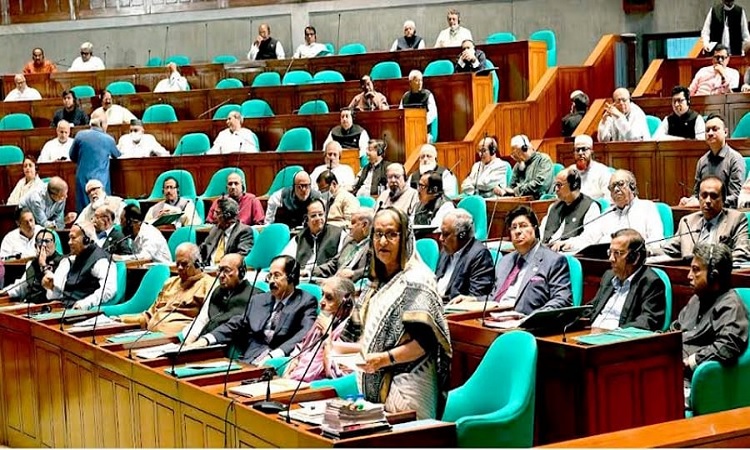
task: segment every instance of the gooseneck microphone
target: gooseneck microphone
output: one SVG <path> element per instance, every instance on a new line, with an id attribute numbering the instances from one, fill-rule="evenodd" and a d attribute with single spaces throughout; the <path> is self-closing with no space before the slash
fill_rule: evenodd
<path id="1" fill-rule="evenodd" d="M 132 353 L 133 349 L 138 342 L 145 336 L 151 333 L 151 331 L 147 329 L 131 343 L 128 349 L 127 359 L 132 359 Z M 156 328 L 160 324 L 179 308 L 180 305 L 178 304 L 163 317 L 158 321 L 157 321 L 152 328 Z"/>
<path id="2" fill-rule="evenodd" d="M 574 235 L 576 232 L 593 223 L 608 215 L 617 210 L 614 206 L 609 209 L 598 216 L 594 218 L 589 221 L 584 223 L 567 233 L 563 233 L 561 236 L 556 239 L 552 240 L 546 244 L 548 247 L 557 242 L 568 236 Z"/>
<path id="3" fill-rule="evenodd" d="M 117 246 L 131 237 L 130 235 L 127 235 L 115 242 L 115 243 L 112 247 L 112 253 L 109 254 L 108 263 L 103 285 L 101 287 L 102 290 L 99 301 L 97 305 L 96 314 L 94 318 L 94 322 L 92 328 L 92 344 L 97 345 L 96 338 L 96 333 L 95 333 L 98 322 L 98 318 L 100 313 L 103 301 L 103 298 L 107 283 L 111 266 L 113 261 L 114 251 Z"/>

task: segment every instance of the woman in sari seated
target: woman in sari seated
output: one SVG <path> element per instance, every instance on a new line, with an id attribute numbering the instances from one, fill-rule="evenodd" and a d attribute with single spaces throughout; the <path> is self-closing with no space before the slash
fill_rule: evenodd
<path id="1" fill-rule="evenodd" d="M 295 348 L 291 354 L 292 358 L 286 367 L 284 377 L 300 381 L 304 375 L 304 381 L 309 382 L 326 378 L 338 378 L 350 372 L 338 366 L 329 359 L 333 343 L 339 340 L 343 331 L 347 325 L 351 313 L 355 288 L 353 282 L 348 279 L 336 276 L 326 279 L 322 286 L 323 297 L 320 303 L 320 312 L 313 326 L 304 338 Z M 319 341 L 330 328 L 330 333 L 324 340 L 321 348 L 319 348 Z M 304 353 L 296 357 L 300 352 Z"/>
<path id="2" fill-rule="evenodd" d="M 350 332 L 361 323 L 361 334 L 359 341 L 365 362 L 361 367 L 364 373 L 358 373 L 358 385 L 366 400 L 384 404 L 387 412 L 415 410 L 418 419 L 441 417 L 448 386 L 451 350 L 448 326 L 443 313 L 442 302 L 436 290 L 435 276 L 414 252 L 414 239 L 406 214 L 394 208 L 383 208 L 375 216 L 371 242 L 373 258 L 370 263 L 371 284 L 352 314 Z"/>

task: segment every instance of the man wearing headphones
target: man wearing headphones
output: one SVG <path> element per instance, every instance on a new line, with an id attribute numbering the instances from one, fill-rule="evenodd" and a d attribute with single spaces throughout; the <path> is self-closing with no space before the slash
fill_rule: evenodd
<path id="1" fill-rule="evenodd" d="M 161 232 L 156 228 L 144 221 L 144 217 L 139 206 L 132 204 L 127 204 L 120 216 L 120 222 L 123 233 L 133 239 L 133 243 L 132 248 L 133 254 L 125 255 L 118 254 L 113 257 L 117 261 L 130 261 L 137 260 L 146 262 L 167 263 L 171 263 L 172 259 L 168 244 Z"/>
<path id="2" fill-rule="evenodd" d="M 581 192 L 596 200 L 602 198 L 608 201 L 611 201 L 610 193 L 608 187 L 611 176 L 611 172 L 609 167 L 593 159 L 593 139 L 589 136 L 584 134 L 576 136 L 574 142 L 574 154 L 575 164 L 568 167 L 577 169 L 581 177 Z"/>
<path id="3" fill-rule="evenodd" d="M 237 221 L 239 204 L 234 200 L 227 197 L 221 197 L 219 201 L 216 216 L 217 222 L 211 229 L 208 236 L 200 246 L 202 261 L 208 265 L 218 264 L 226 253 L 238 253 L 244 257 L 249 253 L 253 245 L 253 233 L 251 227 Z"/>
<path id="4" fill-rule="evenodd" d="M 312 180 L 317 180 L 319 175 L 325 171 L 330 171 L 334 173 L 337 179 L 340 188 L 350 191 L 355 182 L 355 175 L 350 165 L 340 163 L 342 151 L 341 145 L 335 141 L 330 141 L 324 148 L 324 164 L 317 166 L 310 175 Z"/>
<path id="5" fill-rule="evenodd" d="M 470 30 L 460 25 L 460 12 L 455 9 L 448 9 L 447 16 L 448 28 L 442 30 L 439 34 L 436 40 L 435 48 L 450 47 L 459 47 L 464 40 L 473 40 Z"/>
<path id="6" fill-rule="evenodd" d="M 505 189 L 507 182 L 507 172 L 510 168 L 508 163 L 497 157 L 497 143 L 495 137 L 486 137 L 480 140 L 477 152 L 479 159 L 472 167 L 470 173 L 461 185 L 461 190 L 464 195 L 478 195 L 485 198 L 493 197 L 494 193 L 493 190 L 497 188 Z"/>
<path id="7" fill-rule="evenodd" d="M 45 267 L 42 285 L 47 291 L 47 300 L 61 300 L 67 308 L 83 309 L 89 309 L 97 306 L 100 301 L 106 303 L 115 296 L 117 289 L 117 272 L 115 264 L 109 264 L 108 254 L 95 244 L 96 235 L 93 225 L 89 223 L 71 225 L 69 237 L 70 256 L 63 258 L 53 274 L 52 267 Z"/>
<path id="8" fill-rule="evenodd" d="M 227 177 L 226 192 L 229 197 L 237 201 L 239 208 L 238 218 L 240 222 L 246 225 L 263 225 L 265 218 L 265 213 L 262 205 L 259 199 L 253 194 L 245 191 L 245 181 L 242 174 L 238 172 L 232 172 Z M 206 223 L 215 223 L 219 199 L 218 197 L 212 204 L 206 217 Z"/>
<path id="9" fill-rule="evenodd" d="M 230 344 L 238 349 L 241 355 L 240 361 L 260 366 L 270 358 L 286 356 L 290 354 L 296 344 L 300 342 L 315 323 L 318 303 L 312 295 L 298 288 L 300 273 L 300 266 L 293 257 L 283 255 L 275 257 L 272 261 L 267 279 L 270 288 L 269 292 L 255 295 L 250 301 L 249 307 L 241 314 L 234 316 L 225 323 L 197 339 L 190 347 L 202 347 L 214 344 Z"/>
<path id="10" fill-rule="evenodd" d="M 591 328 L 609 329 L 632 327 L 654 331 L 661 330 L 665 324 L 666 299 L 665 284 L 651 268 L 644 265 L 646 257 L 645 239 L 635 230 L 626 228 L 613 233 L 608 252 L 611 269 L 606 271 L 602 277 L 598 292 L 592 301 L 593 307 L 590 311 Z"/>
<path id="11" fill-rule="evenodd" d="M 298 171 L 293 178 L 293 186 L 284 188 L 275 192 L 268 200 L 265 220 L 265 224 L 278 223 L 283 223 L 292 228 L 303 226 L 304 218 L 306 214 L 307 206 L 314 200 L 320 199 L 322 195 L 317 191 L 312 189 L 312 180 L 306 171 Z"/>
<path id="12" fill-rule="evenodd" d="M 590 98 L 580 90 L 575 90 L 570 94 L 571 105 L 570 112 L 562 118 L 562 136 L 568 137 L 573 135 L 580 122 L 588 110 Z"/>
<path id="13" fill-rule="evenodd" d="M 543 246 L 539 240 L 538 220 L 534 212 L 528 206 L 520 205 L 513 210 L 505 217 L 506 229 L 510 234 L 515 251 L 505 256 L 498 262 L 495 274 L 495 284 L 489 296 L 457 296 L 450 303 L 459 303 L 465 301 L 480 301 L 491 300 L 502 305 L 512 306 L 516 312 L 526 316 L 539 308 L 550 309 L 572 306 L 572 294 L 569 268 L 565 256 Z"/>
<path id="14" fill-rule="evenodd" d="M 345 228 L 351 219 L 352 213 L 360 207 L 359 202 L 354 195 L 342 188 L 339 184 L 337 176 L 331 171 L 326 170 L 320 173 L 315 180 L 318 190 L 321 194 L 321 200 L 326 207 L 326 224 L 341 228 Z"/>
<path id="15" fill-rule="evenodd" d="M 556 175 L 553 187 L 558 200 L 549 207 L 546 216 L 542 219 L 541 228 L 541 240 L 543 244 L 549 245 L 552 250 L 559 251 L 562 247 L 566 239 L 580 235 L 583 231 L 582 224 L 589 223 L 601 214 L 599 204 L 581 192 L 581 176 L 577 169 L 571 167 L 562 170 Z"/>
<path id="16" fill-rule="evenodd" d="M 391 163 L 384 159 L 386 144 L 383 140 L 374 139 L 369 141 L 366 154 L 368 162 L 360 171 L 352 189 L 352 193 L 357 196 L 372 196 L 379 195 L 387 187 L 386 169 Z"/>
<path id="17" fill-rule="evenodd" d="M 746 165 L 743 156 L 727 144 L 728 130 L 722 117 L 717 114 L 710 114 L 706 121 L 706 139 L 709 149 L 699 160 L 696 165 L 695 179 L 692 197 L 683 197 L 680 201 L 680 206 L 699 206 L 697 197 L 701 180 L 708 175 L 715 175 L 720 177 L 727 190 L 726 205 L 730 208 L 738 207 L 739 198 L 745 177 Z"/>
<path id="18" fill-rule="evenodd" d="M 417 189 L 419 201 L 414 218 L 414 225 L 429 225 L 436 228 L 441 225 L 446 214 L 455 209 L 452 201 L 446 197 L 443 191 L 443 177 L 439 174 L 435 172 L 427 172 L 420 177 Z"/>
<path id="19" fill-rule="evenodd" d="M 516 162 L 509 187 L 505 188 L 498 186 L 492 191 L 499 196 L 532 196 L 537 200 L 549 191 L 552 183 L 553 173 L 553 163 L 548 154 L 538 152 L 532 146 L 527 136 L 523 135 L 516 135 L 510 140 L 511 156 Z"/>
<path id="20" fill-rule="evenodd" d="M 700 183 L 699 202 L 700 210 L 685 216 L 681 218 L 675 238 L 662 242 L 661 247 L 653 249 L 653 254 L 660 255 L 665 255 L 670 258 L 691 258 L 693 254 L 693 248 L 698 243 L 722 243 L 729 246 L 732 251 L 732 258 L 735 265 L 741 265 L 750 262 L 750 242 L 748 238 L 748 223 L 745 213 L 724 207 L 724 201 L 727 193 L 721 178 L 711 175 L 704 178 Z"/>
<path id="21" fill-rule="evenodd" d="M 334 141 L 339 143 L 343 149 L 358 149 L 360 157 L 365 155 L 367 151 L 368 143 L 370 139 L 366 130 L 360 126 L 354 123 L 354 112 L 351 108 L 347 107 L 341 109 L 340 116 L 340 125 L 333 127 L 323 144 L 324 150 L 330 142 Z"/>
<path id="22" fill-rule="evenodd" d="M 671 94 L 673 113 L 664 118 L 660 126 L 653 136 L 654 140 L 696 139 L 701 140 L 705 139 L 705 122 L 702 115 L 691 109 L 691 102 L 689 90 L 683 86 L 675 86 L 672 90 Z"/>
<path id="23" fill-rule="evenodd" d="M 403 36 L 396 39 L 391 46 L 390 51 L 396 51 L 420 49 L 425 49 L 425 43 L 424 39 L 416 34 L 416 23 L 412 20 L 405 20 L 403 27 Z"/>
<path id="24" fill-rule="evenodd" d="M 346 236 L 342 228 L 326 223 L 326 209 L 323 200 L 318 199 L 310 202 L 307 207 L 306 217 L 306 225 L 300 233 L 289 241 L 281 253 L 295 258 L 302 265 L 302 270 L 309 272 L 319 265 L 328 261 L 339 253 Z"/>
<path id="25" fill-rule="evenodd" d="M 176 226 L 180 226 L 201 225 L 201 218 L 197 215 L 194 202 L 192 199 L 181 197 L 180 192 L 179 183 L 175 177 L 169 176 L 164 179 L 162 190 L 164 198 L 165 199 L 153 205 L 146 213 L 144 221 L 149 224 L 153 223 L 157 219 L 165 215 L 180 214 L 182 215 L 172 223 Z"/>
<path id="26" fill-rule="evenodd" d="M 682 331 L 683 351 L 683 360 L 686 378 L 690 379 L 695 368 L 704 361 L 717 361 L 723 364 L 733 364 L 748 346 L 748 312 L 738 294 L 732 287 L 732 261 L 731 250 L 724 244 L 708 244 L 700 243 L 695 247 L 688 277 L 694 293 L 688 303 L 680 312 L 676 321 L 672 323 L 670 330 Z"/>
<path id="27" fill-rule="evenodd" d="M 167 279 L 153 304 L 144 313 L 120 316 L 122 322 L 139 324 L 141 328 L 154 332 L 161 332 L 169 334 L 177 334 L 196 317 L 203 306 L 214 281 L 213 277 L 203 272 L 201 268 L 199 248 L 195 244 L 188 242 L 184 242 L 177 247 L 175 257 L 177 275 Z"/>
<path id="28" fill-rule="evenodd" d="M 423 88 L 423 75 L 421 71 L 417 70 L 412 70 L 409 74 L 409 90 L 403 95 L 399 105 L 399 109 L 409 108 L 426 109 L 426 118 L 428 142 L 434 142 L 436 137 L 431 134 L 431 126 L 438 118 L 438 112 L 434 95 L 427 89 Z"/>
<path id="29" fill-rule="evenodd" d="M 460 296 L 480 297 L 488 295 L 492 291 L 494 280 L 494 269 L 492 257 L 489 251 L 482 242 L 476 239 L 473 218 L 469 212 L 459 207 L 447 213 L 440 226 L 442 248 L 435 274 L 437 281 L 437 289 L 442 298 L 444 303 L 454 299 L 458 302 Z"/>
<path id="30" fill-rule="evenodd" d="M 423 144 L 420 149 L 419 160 L 419 170 L 414 172 L 410 175 L 408 183 L 411 187 L 416 189 L 422 175 L 428 172 L 437 172 L 442 178 L 442 190 L 446 195 L 454 197 L 458 195 L 456 176 L 448 168 L 438 165 L 437 158 L 437 149 L 431 144 Z"/>
<path id="31" fill-rule="evenodd" d="M 406 184 L 406 176 L 404 166 L 399 163 L 391 163 L 386 170 L 386 175 L 388 186 L 388 190 L 380 194 L 377 200 L 378 204 L 384 208 L 392 206 L 403 211 L 412 220 L 419 204 L 419 194 L 417 190 L 412 188 Z"/>

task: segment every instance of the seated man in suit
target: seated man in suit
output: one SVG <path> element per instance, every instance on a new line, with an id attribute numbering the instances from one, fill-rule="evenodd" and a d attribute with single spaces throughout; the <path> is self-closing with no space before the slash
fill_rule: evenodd
<path id="1" fill-rule="evenodd" d="M 244 314 L 235 316 L 211 332 L 200 337 L 189 347 L 202 347 L 218 343 L 223 344 L 231 344 L 240 350 L 241 361 L 260 366 L 270 358 L 286 356 L 290 354 L 295 345 L 301 341 L 313 325 L 316 319 L 317 300 L 308 293 L 297 288 L 300 275 L 300 267 L 294 258 L 282 255 L 273 259 L 269 271 L 268 279 L 270 291 L 254 296 Z"/>
<path id="2" fill-rule="evenodd" d="M 538 218 L 529 207 L 522 205 L 511 211 L 507 216 L 505 222 L 510 234 L 515 251 L 505 256 L 499 261 L 495 274 L 495 284 L 489 296 L 484 296 L 454 299 L 453 303 L 469 300 L 483 301 L 490 300 L 506 305 L 512 305 L 517 312 L 527 315 L 538 309 L 551 309 L 572 306 L 572 294 L 569 268 L 565 257 L 542 246 L 539 240 Z"/>
<path id="3" fill-rule="evenodd" d="M 284 188 L 277 191 L 270 196 L 268 200 L 265 221 L 266 225 L 274 223 L 282 223 L 287 225 L 292 229 L 303 225 L 307 207 L 312 200 L 321 198 L 319 191 L 312 191 L 312 181 L 308 173 L 304 171 L 298 171 L 293 178 L 293 186 Z"/>
<path id="4" fill-rule="evenodd" d="M 737 358 L 744 352 L 748 344 L 748 313 L 742 301 L 731 285 L 732 258 L 731 251 L 725 244 L 709 244 L 699 243 L 695 247 L 688 277 L 694 293 L 688 303 L 680 312 L 676 321 L 672 323 L 670 329 L 675 331 L 682 330 L 683 352 L 683 363 L 687 379 L 692 378 L 692 373 L 698 365 L 705 361 L 717 361 L 724 364 L 736 362 Z"/>
<path id="5" fill-rule="evenodd" d="M 358 173 L 353 187 L 351 191 L 355 196 L 375 196 L 388 189 L 387 188 L 386 168 L 392 163 L 384 159 L 386 144 L 383 140 L 375 139 L 371 139 L 368 143 L 366 154 L 368 162 Z"/>
<path id="6" fill-rule="evenodd" d="M 645 240 L 636 230 L 626 228 L 613 233 L 608 253 L 611 267 L 602 277 L 598 292 L 592 301 L 593 307 L 591 311 L 592 328 L 610 329 L 632 327 L 654 331 L 660 330 L 664 326 L 666 306 L 665 284 L 652 269 L 644 265 L 646 255 Z"/>
<path id="7" fill-rule="evenodd" d="M 326 223 L 326 210 L 322 199 L 311 201 L 307 208 L 307 224 L 300 234 L 289 241 L 289 242 L 281 253 L 293 257 L 308 271 L 336 256 L 342 246 L 346 236 L 342 228 Z"/>
<path id="8" fill-rule="evenodd" d="M 672 258 L 692 258 L 694 246 L 698 243 L 722 243 L 729 246 L 732 251 L 732 258 L 735 265 L 750 262 L 750 243 L 748 239 L 748 222 L 745 214 L 733 209 L 728 209 L 724 207 L 727 191 L 721 179 L 715 176 L 711 175 L 706 177 L 700 182 L 699 197 L 700 210 L 683 217 L 680 221 L 677 233 L 674 238 L 662 243 L 661 247 L 654 248 L 652 253 Z M 660 261 L 662 257 L 656 256 L 654 262 Z"/>
<path id="9" fill-rule="evenodd" d="M 172 259 L 171 252 L 166 239 L 158 229 L 151 225 L 144 222 L 144 217 L 140 208 L 134 204 L 128 204 L 123 210 L 120 217 L 120 223 L 124 236 L 129 236 L 133 239 L 132 248 L 132 254 L 116 254 L 113 260 L 120 261 L 131 261 L 135 260 L 162 263 L 171 263 Z"/>
<path id="10" fill-rule="evenodd" d="M 531 196 L 538 199 L 549 191 L 552 184 L 553 174 L 552 170 L 554 165 L 549 155 L 537 151 L 531 144 L 527 136 L 523 135 L 517 135 L 512 138 L 510 143 L 511 149 L 511 156 L 516 162 L 513 168 L 510 186 L 505 188 L 498 186 L 492 191 L 499 196 Z"/>
<path id="11" fill-rule="evenodd" d="M 167 279 L 153 304 L 145 311 L 139 314 L 124 315 L 120 317 L 121 322 L 139 324 L 141 328 L 156 332 L 175 334 L 182 330 L 185 325 L 189 323 L 196 317 L 203 306 L 214 284 L 214 278 L 202 271 L 200 261 L 200 252 L 198 246 L 190 242 L 185 242 L 176 247 L 175 258 L 177 275 Z"/>
<path id="12" fill-rule="evenodd" d="M 325 263 L 314 267 L 313 276 L 324 278 L 334 276 L 350 279 L 355 282 L 364 277 L 364 272 L 369 253 L 370 234 L 374 214 L 372 209 L 366 208 L 361 208 L 353 213 L 350 224 L 348 236 L 342 245 L 340 252 Z M 308 271 L 303 277 L 310 276 Z"/>
<path id="13" fill-rule="evenodd" d="M 206 239 L 200 246 L 202 261 L 210 265 L 219 263 L 225 254 L 230 253 L 238 253 L 244 257 L 249 253 L 253 245 L 253 233 L 251 228 L 244 224 L 238 222 L 239 204 L 232 198 L 224 197 L 219 200 L 216 217 L 216 223 L 211 229 Z"/>
<path id="14" fill-rule="evenodd" d="M 446 196 L 443 190 L 443 178 L 438 172 L 426 172 L 420 177 L 417 187 L 419 202 L 414 217 L 414 225 L 429 225 L 437 228 L 441 225 L 446 214 L 455 209 L 453 202 Z"/>
<path id="15" fill-rule="evenodd" d="M 115 196 L 109 196 L 104 189 L 102 182 L 96 179 L 91 179 L 86 183 L 85 188 L 86 194 L 89 199 L 89 203 L 81 212 L 76 220 L 76 223 L 83 221 L 93 222 L 95 213 L 98 208 L 102 206 L 107 206 L 118 217 L 124 206 L 122 198 Z"/>
<path id="16" fill-rule="evenodd" d="M 559 251 L 564 244 L 566 239 L 580 235 L 583 231 L 583 225 L 588 224 L 601 214 L 599 204 L 581 192 L 582 182 L 581 174 L 576 168 L 570 167 L 560 171 L 555 177 L 553 186 L 558 200 L 548 208 L 547 214 L 543 219 L 541 225 L 541 241 L 555 251 Z"/>
<path id="17" fill-rule="evenodd" d="M 442 246 L 436 271 L 437 289 L 445 304 L 450 300 L 462 301 L 461 297 L 475 297 L 485 296 L 491 292 L 494 281 L 494 267 L 492 257 L 489 251 L 482 242 L 476 239 L 473 218 L 469 212 L 461 208 L 448 212 L 442 220 L 440 239 Z"/>
<path id="18" fill-rule="evenodd" d="M 179 225 L 183 226 L 196 225 L 201 225 L 201 218 L 197 215 L 195 205 L 193 200 L 180 196 L 180 191 L 179 184 L 176 178 L 169 176 L 164 179 L 162 189 L 164 200 L 157 203 L 147 210 L 144 221 L 149 224 L 153 223 L 157 219 L 164 215 L 181 214 L 172 224 Z"/>
<path id="19" fill-rule="evenodd" d="M 96 244 L 109 254 L 118 255 L 130 255 L 133 251 L 126 237 L 121 230 L 115 228 L 114 223 L 116 217 L 115 212 L 111 210 L 108 206 L 101 206 L 94 212 L 93 224 L 97 234 Z"/>

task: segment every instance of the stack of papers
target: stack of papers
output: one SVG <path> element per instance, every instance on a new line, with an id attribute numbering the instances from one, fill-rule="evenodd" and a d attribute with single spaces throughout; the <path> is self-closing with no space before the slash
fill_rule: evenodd
<path id="1" fill-rule="evenodd" d="M 524 315 L 515 311 L 504 311 L 502 312 L 494 312 L 489 314 L 485 321 L 485 325 L 488 327 L 506 329 L 515 328 L 519 328 L 522 324 L 525 318 Z"/>
<path id="2" fill-rule="evenodd" d="M 237 386 L 229 388 L 229 391 L 233 393 L 252 398 L 264 398 L 266 394 L 268 386 L 268 382 L 263 381 L 259 381 L 251 384 Z M 271 395 L 281 393 L 294 391 L 300 381 L 283 378 L 276 378 L 270 381 L 270 391 Z M 300 389 L 309 387 L 309 383 L 301 382 Z"/>
<path id="3" fill-rule="evenodd" d="M 336 438 L 343 438 L 383 431 L 391 428 L 385 417 L 384 404 L 368 402 L 362 399 L 354 401 L 339 399 L 332 399 L 327 405 L 324 415 L 324 420 L 321 429 L 324 436 Z"/>
<path id="4" fill-rule="evenodd" d="M 657 333 L 648 330 L 644 330 L 632 327 L 621 329 L 616 329 L 606 332 L 586 335 L 575 337 L 576 341 L 583 344 L 594 345 L 600 345 L 613 343 L 628 340 L 651 336 Z"/>
<path id="5" fill-rule="evenodd" d="M 169 343 L 167 344 L 145 348 L 135 353 L 136 356 L 142 359 L 154 359 L 165 355 L 177 353 L 178 349 L 182 353 L 187 353 L 193 351 L 202 351 L 207 349 L 220 348 L 226 347 L 224 344 L 216 344 L 204 347 L 192 348 L 185 346 L 180 350 L 180 343 Z"/>
<path id="6" fill-rule="evenodd" d="M 366 363 L 361 353 L 357 352 L 355 353 L 348 353 L 344 354 L 334 353 L 330 354 L 330 357 L 333 363 L 339 366 L 345 367 L 352 371 L 362 371 L 362 368 L 358 366 Z"/>
<path id="7" fill-rule="evenodd" d="M 291 419 L 314 425 L 322 425 L 324 420 L 325 411 L 330 400 L 319 400 L 321 401 L 305 402 L 299 404 L 300 408 L 292 409 L 288 412 Z M 288 411 L 283 411 L 278 414 L 283 417 L 286 417 Z"/>
<path id="8" fill-rule="evenodd" d="M 68 328 L 67 330 L 70 332 L 87 331 L 92 330 L 96 326 L 97 328 L 101 328 L 120 324 L 121 323 L 110 318 L 103 314 L 99 315 L 80 322 L 74 326 Z"/>

